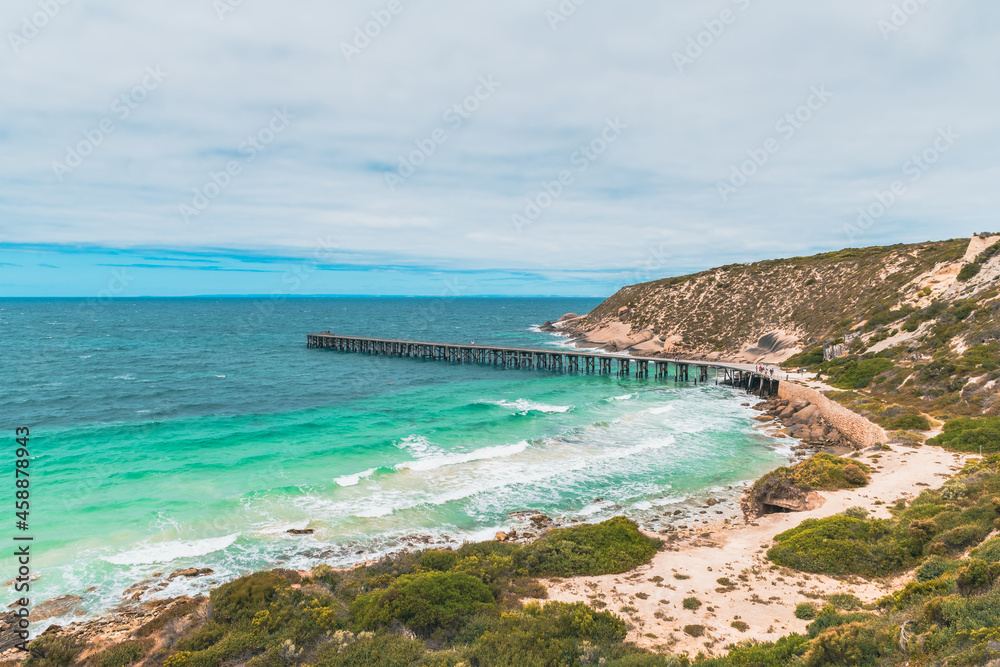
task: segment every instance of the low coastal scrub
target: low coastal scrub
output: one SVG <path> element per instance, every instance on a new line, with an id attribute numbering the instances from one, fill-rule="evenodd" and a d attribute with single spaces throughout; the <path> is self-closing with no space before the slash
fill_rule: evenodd
<path id="1" fill-rule="evenodd" d="M 469 543 L 456 550 L 432 549 L 399 555 L 344 572 L 318 565 L 307 579 L 292 570 L 259 572 L 222 585 L 211 593 L 208 614 L 184 606 L 183 613 L 188 615 L 182 632 L 144 658 L 144 664 L 172 667 L 207 667 L 237 663 L 251 667 L 286 667 L 290 665 L 399 667 L 516 666 L 595 664 L 622 667 L 666 666 L 679 664 L 676 658 L 658 657 L 625 642 L 626 622 L 609 611 L 599 611 L 583 603 L 521 602 L 526 598 L 544 598 L 547 590 L 533 577 L 622 573 L 648 561 L 662 544 L 643 535 L 635 523 L 620 517 L 599 524 L 552 530 L 542 539 L 525 546 L 500 542 Z M 80 649 L 66 640 L 44 636 L 32 642 L 28 667 L 59 667 L 70 664 Z M 87 662 L 102 667 L 123 667 L 139 660 L 146 646 L 135 640 L 108 649 Z M 175 613 L 157 628 L 167 626 L 179 617 Z"/>
<path id="2" fill-rule="evenodd" d="M 790 484 L 805 490 L 815 490 L 830 491 L 860 487 L 869 484 L 871 468 L 860 461 L 855 461 L 824 453 L 818 453 L 812 457 L 789 467 L 780 467 L 758 479 L 754 486 L 754 491 L 762 490 L 777 484 Z"/>
<path id="3" fill-rule="evenodd" d="M 892 508 L 893 519 L 868 519 L 841 515 L 803 521 L 800 525 L 775 536 L 777 544 L 768 551 L 768 558 L 777 564 L 812 573 L 839 575 L 855 574 L 870 577 L 881 577 L 898 573 L 916 565 L 927 556 L 952 556 L 983 540 L 993 529 L 1000 510 L 1000 457 L 993 456 L 984 461 L 968 463 L 961 474 L 949 481 L 939 490 L 925 490 L 908 506 L 900 504 Z"/>
<path id="4" fill-rule="evenodd" d="M 931 445 L 941 446 L 954 451 L 973 453 L 995 453 L 1000 451 L 1000 417 L 973 419 L 963 417 L 951 420 L 944 425 L 942 434 L 926 442 Z"/>

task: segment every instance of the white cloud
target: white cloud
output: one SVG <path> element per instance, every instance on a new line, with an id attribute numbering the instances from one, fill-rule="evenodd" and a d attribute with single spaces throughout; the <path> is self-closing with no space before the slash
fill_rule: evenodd
<path id="1" fill-rule="evenodd" d="M 6 37 L 0 67 L 5 116 L 0 133 L 0 241 L 180 247 L 308 248 L 315 238 L 333 235 L 344 250 L 470 267 L 597 269 L 641 263 L 649 248 L 665 245 L 688 266 L 845 246 L 844 227 L 942 127 L 953 127 L 962 138 L 857 244 L 957 236 L 992 227 L 998 171 L 991 148 L 1000 136 L 998 120 L 1000 49 L 995 39 L 1000 9 L 986 0 L 928 3 L 885 40 L 877 22 L 892 15 L 894 0 L 854 0 L 822 4 L 775 0 L 585 3 L 553 32 L 545 13 L 559 2 L 466 3 L 398 0 L 402 9 L 349 64 L 341 49 L 389 0 L 341 4 L 307 0 L 289 5 L 246 0 L 220 22 L 210 0 L 179 0 L 168 5 L 71 0 L 15 54 L 9 42 L 40 4 L 11 0 L 0 23 Z M 775 132 L 775 120 L 800 106 L 816 85 L 825 85 L 834 95 L 737 194 L 722 202 L 716 184 Z M 599 134 L 607 119 L 619 117 L 630 126 L 534 223 L 517 234 L 510 217 L 573 161 L 573 152 Z M 116 99 L 141 84 L 146 68 L 158 66 L 169 75 L 60 184 L 51 166 L 108 116 Z M 204 212 L 185 223 L 177 209 L 230 161 L 239 161 L 241 171 Z M 440 127 L 448 136 L 395 193 L 386 186 L 385 172 Z M 674 58 L 725 9 L 735 17 L 681 73 Z M 287 107 L 295 119 L 250 161 L 240 144 L 265 129 L 274 110 Z M 456 128 L 447 124 L 446 112 L 473 93 L 484 76 L 503 84 Z"/>

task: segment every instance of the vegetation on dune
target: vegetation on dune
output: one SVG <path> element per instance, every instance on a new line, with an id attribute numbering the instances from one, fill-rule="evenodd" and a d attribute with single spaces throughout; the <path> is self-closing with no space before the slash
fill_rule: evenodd
<path id="1" fill-rule="evenodd" d="M 927 441 L 928 444 L 940 446 L 956 451 L 974 453 L 995 453 L 1000 451 L 1000 417 L 977 419 L 959 418 L 948 421 L 944 426 L 942 434 Z"/>
<path id="2" fill-rule="evenodd" d="M 654 555 L 659 547 L 659 542 L 646 537 L 637 530 L 635 523 L 623 517 L 617 517 L 597 525 L 583 525 L 552 530 L 541 539 L 524 548 L 524 559 L 531 576 L 563 576 L 613 574 L 626 572 L 639 564 L 646 562 Z"/>
<path id="3" fill-rule="evenodd" d="M 729 265 L 694 274 L 625 286 L 586 316 L 582 324 L 595 324 L 603 320 L 617 318 L 620 307 L 629 307 L 627 319 L 634 329 L 653 328 L 668 336 L 679 336 L 691 351 L 737 353 L 747 342 L 774 328 L 800 332 L 806 349 L 813 349 L 848 332 L 851 326 L 864 320 L 871 313 L 892 310 L 913 280 L 942 263 L 959 261 L 968 246 L 968 238 L 948 241 L 842 250 L 813 256 Z M 895 269 L 886 275 L 887 265 Z"/>
<path id="4" fill-rule="evenodd" d="M 794 486 L 804 491 L 819 490 L 831 491 L 841 489 L 856 488 L 867 485 L 870 479 L 871 468 L 864 463 L 824 453 L 820 453 L 789 467 L 780 467 L 764 475 L 755 482 L 749 493 L 750 498 L 766 498 L 776 492 L 780 493 Z"/>
<path id="5" fill-rule="evenodd" d="M 625 643 L 626 623 L 609 611 L 599 611 L 583 603 L 533 602 L 522 604 L 523 599 L 545 597 L 545 587 L 531 577 L 586 575 L 624 572 L 650 560 L 662 543 L 644 536 L 634 522 L 620 517 L 602 523 L 550 531 L 543 539 L 526 546 L 497 542 L 467 544 L 456 550 L 433 549 L 400 555 L 345 572 L 319 565 L 308 579 L 289 569 L 255 573 L 220 586 L 212 592 L 207 614 L 200 603 L 183 603 L 140 628 L 139 637 L 161 629 L 169 639 L 154 649 L 152 640 L 126 641 L 89 657 L 86 663 L 102 667 L 119 667 L 140 662 L 168 667 L 206 667 L 239 663 L 254 667 L 287 667 L 291 665 L 436 667 L 601 664 L 621 667 L 668 666 L 677 660 L 656 656 Z M 61 667 L 71 664 L 83 648 L 64 637 L 45 635 L 33 641 L 27 667 Z M 175 634 L 169 624 L 183 621 L 183 630 Z"/>
<path id="6" fill-rule="evenodd" d="M 1000 512 L 1000 475 L 996 474 L 1000 458 L 993 457 L 985 464 L 969 463 L 963 474 L 949 481 L 939 490 L 925 490 L 908 506 L 894 506 L 892 519 L 867 519 L 841 515 L 804 521 L 798 526 L 775 536 L 777 544 L 768 551 L 768 557 L 777 564 L 812 573 L 839 575 L 855 574 L 871 577 L 880 577 L 895 574 L 915 565 L 927 556 L 951 556 L 983 540 L 992 530 Z"/>

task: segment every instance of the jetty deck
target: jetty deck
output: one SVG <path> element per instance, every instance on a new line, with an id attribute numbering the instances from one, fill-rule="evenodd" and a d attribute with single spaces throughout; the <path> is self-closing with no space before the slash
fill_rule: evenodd
<path id="1" fill-rule="evenodd" d="M 307 335 L 307 347 L 311 349 L 323 349 L 341 352 L 449 362 L 461 364 L 485 364 L 517 369 L 600 374 L 614 374 L 621 377 L 649 378 L 651 366 L 654 379 L 669 380 L 685 382 L 725 384 L 742 388 L 751 393 L 764 397 L 778 394 L 779 379 L 758 371 L 754 364 L 698 361 L 572 350 L 516 348 L 484 345 L 428 342 L 348 336 L 325 332 Z"/>

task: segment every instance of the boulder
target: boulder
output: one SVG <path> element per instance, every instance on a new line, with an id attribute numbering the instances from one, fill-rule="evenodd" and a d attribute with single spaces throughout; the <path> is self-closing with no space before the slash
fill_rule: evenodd
<path id="1" fill-rule="evenodd" d="M 287 534 L 296 535 L 311 535 L 315 533 L 315 529 L 290 529 L 286 531 Z"/>
<path id="2" fill-rule="evenodd" d="M 15 612 L 5 612 L 0 615 L 0 654 L 12 648 L 22 641 L 19 631 L 19 615 Z"/>
<path id="3" fill-rule="evenodd" d="M 618 318 L 624 323 L 627 319 L 627 318 L 631 311 L 627 306 L 623 306 L 618 309 L 617 314 Z"/>
<path id="4" fill-rule="evenodd" d="M 819 408 L 814 405 L 810 405 L 796 412 L 790 419 L 791 423 L 804 424 L 812 425 L 820 420 L 822 415 Z"/>
<path id="5" fill-rule="evenodd" d="M 83 601 L 82 597 L 74 595 L 66 595 L 49 599 L 35 606 L 31 614 L 31 619 L 33 622 L 61 616 L 72 611 L 78 612 L 77 615 L 81 615 L 83 611 L 78 608 Z"/>
<path id="6" fill-rule="evenodd" d="M 575 313 L 567 313 L 558 319 L 558 322 L 561 322 L 573 319 L 577 319 L 581 316 Z"/>
<path id="7" fill-rule="evenodd" d="M 741 506 L 747 519 L 751 520 L 766 514 L 799 511 L 810 511 L 819 507 L 825 502 L 822 496 L 814 491 L 801 488 L 782 475 L 778 474 L 772 474 L 764 477 L 746 491 L 741 501 Z"/>
<path id="8" fill-rule="evenodd" d="M 509 540 L 510 536 L 505 532 L 501 531 L 496 533 L 495 537 L 495 541 L 501 542 L 505 542 Z"/>
<path id="9" fill-rule="evenodd" d="M 177 569 L 168 576 L 168 579 L 173 579 L 181 576 L 191 578 L 213 574 L 214 570 L 207 568 L 189 568 L 185 569 Z"/>

